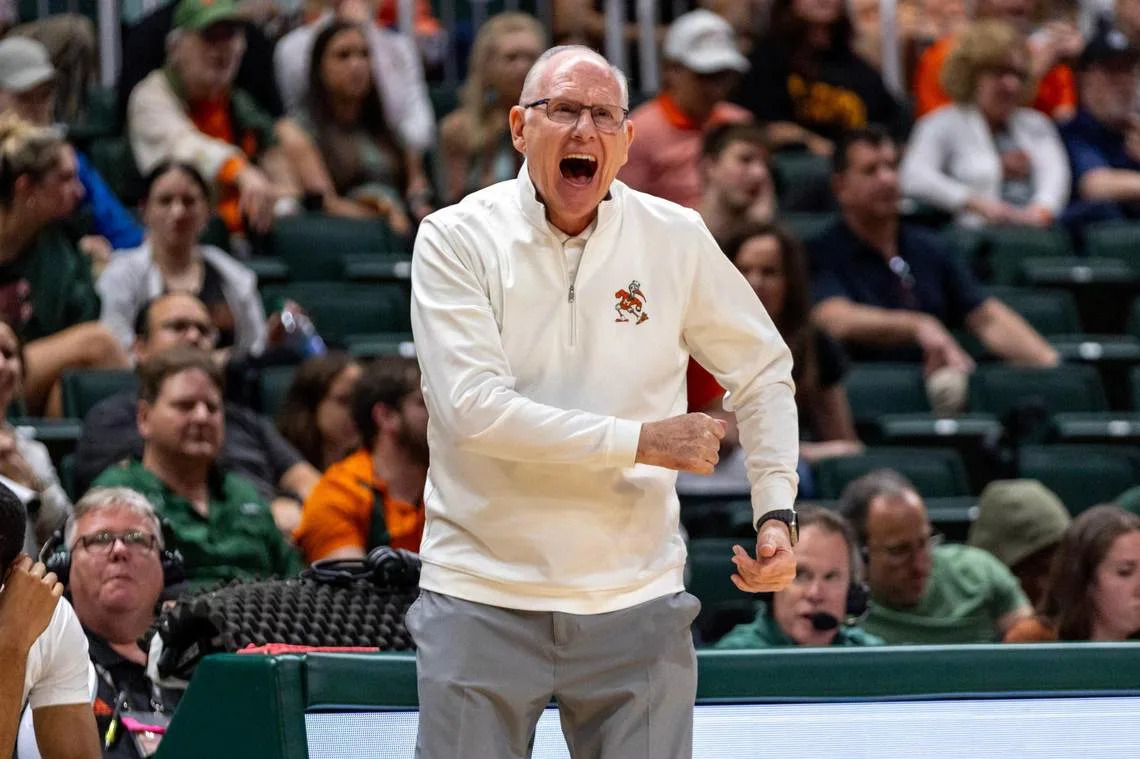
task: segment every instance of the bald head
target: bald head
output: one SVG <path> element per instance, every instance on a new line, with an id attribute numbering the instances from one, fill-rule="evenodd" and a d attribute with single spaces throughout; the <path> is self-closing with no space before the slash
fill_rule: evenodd
<path id="1" fill-rule="evenodd" d="M 519 104 L 529 103 L 542 98 L 550 75 L 566 67 L 574 66 L 582 62 L 592 62 L 605 69 L 618 85 L 621 93 L 621 102 L 617 104 L 628 109 L 629 101 L 628 80 L 622 71 L 593 49 L 580 45 L 564 45 L 551 48 L 538 57 L 525 78 Z"/>

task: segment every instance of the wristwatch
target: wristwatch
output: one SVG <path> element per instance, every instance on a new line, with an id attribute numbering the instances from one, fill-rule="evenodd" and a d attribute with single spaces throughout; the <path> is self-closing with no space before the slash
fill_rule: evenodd
<path id="1" fill-rule="evenodd" d="M 791 545 L 794 546 L 798 541 L 798 521 L 796 512 L 792 509 L 779 509 L 766 512 L 756 524 L 757 532 L 765 522 L 771 520 L 776 520 L 785 523 L 788 527 Z"/>

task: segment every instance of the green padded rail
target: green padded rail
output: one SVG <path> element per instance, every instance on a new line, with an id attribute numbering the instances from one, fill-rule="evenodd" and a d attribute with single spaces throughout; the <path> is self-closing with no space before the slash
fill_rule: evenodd
<path id="1" fill-rule="evenodd" d="M 1140 692 L 1140 657 L 1136 646 L 1128 644 L 1054 644 L 1042 645 L 787 649 L 760 651 L 699 651 L 698 700 L 709 703 L 736 700 L 777 702 L 997 695 L 1102 695 Z M 157 756 L 161 759 L 247 759 L 308 759 L 303 714 L 307 711 L 344 711 L 416 707 L 415 663 L 412 654 L 340 655 L 212 656 L 201 663 Z"/>

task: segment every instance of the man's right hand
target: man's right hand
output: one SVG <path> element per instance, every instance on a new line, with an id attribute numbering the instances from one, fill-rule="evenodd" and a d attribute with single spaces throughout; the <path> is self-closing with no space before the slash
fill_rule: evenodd
<path id="1" fill-rule="evenodd" d="M 973 360 L 939 321 L 932 316 L 924 315 L 915 333 L 915 339 L 923 351 L 923 362 L 924 374 L 928 376 L 934 371 L 946 366 L 968 374 L 973 371 L 975 364 Z"/>
<path id="2" fill-rule="evenodd" d="M 720 442 L 726 432 L 726 423 L 703 413 L 690 413 L 642 425 L 635 462 L 699 474 L 712 474 L 719 459 Z"/>
<path id="3" fill-rule="evenodd" d="M 4 586 L 0 594 L 0 640 L 13 644 L 25 651 L 29 650 L 36 640 L 47 629 L 64 589 L 54 573 L 47 571 L 44 563 L 34 562 L 27 555 L 21 555 L 12 565 L 4 581 Z"/>
<path id="4" fill-rule="evenodd" d="M 235 177 L 239 193 L 240 208 L 254 231 L 263 234 L 269 231 L 272 224 L 275 199 L 269 181 L 260 169 L 252 165 L 248 165 Z"/>

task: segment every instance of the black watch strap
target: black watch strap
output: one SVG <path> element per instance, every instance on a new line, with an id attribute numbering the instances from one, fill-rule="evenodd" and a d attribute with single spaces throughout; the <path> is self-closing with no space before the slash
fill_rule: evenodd
<path id="1" fill-rule="evenodd" d="M 763 526 L 764 522 L 771 520 L 776 520 L 785 523 L 788 527 L 792 545 L 794 546 L 798 540 L 798 524 L 796 512 L 792 509 L 778 509 L 769 511 L 762 515 L 756 524 L 757 532 Z"/>

